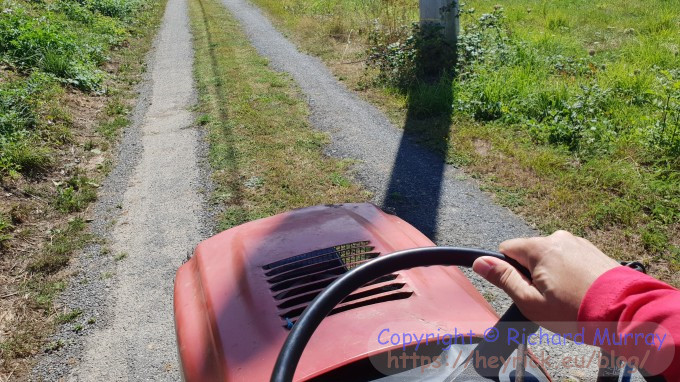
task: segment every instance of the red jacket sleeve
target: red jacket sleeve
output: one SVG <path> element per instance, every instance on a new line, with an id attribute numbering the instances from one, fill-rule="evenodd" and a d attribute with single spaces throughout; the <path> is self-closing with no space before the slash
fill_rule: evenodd
<path id="1" fill-rule="evenodd" d="M 585 328 L 586 341 L 633 362 L 639 360 L 639 367 L 649 375 L 661 375 L 668 381 L 680 381 L 680 295 L 680 291 L 658 280 L 624 266 L 611 270 L 600 276 L 589 289 L 581 304 L 578 315 L 579 324 Z"/>

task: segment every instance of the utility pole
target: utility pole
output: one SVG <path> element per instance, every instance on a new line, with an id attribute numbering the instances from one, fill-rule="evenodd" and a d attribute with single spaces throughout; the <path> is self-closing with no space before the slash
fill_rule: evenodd
<path id="1" fill-rule="evenodd" d="M 446 41 L 450 43 L 454 47 L 456 46 L 460 28 L 458 13 L 459 13 L 459 0 L 419 0 L 420 18 L 421 25 L 431 23 L 443 26 L 443 33 Z"/>

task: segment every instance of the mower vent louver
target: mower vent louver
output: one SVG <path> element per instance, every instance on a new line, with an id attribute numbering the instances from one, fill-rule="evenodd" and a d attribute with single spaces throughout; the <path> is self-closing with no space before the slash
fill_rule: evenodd
<path id="1" fill-rule="evenodd" d="M 298 255 L 271 263 L 262 267 L 279 310 L 279 315 L 284 321 L 284 327 L 290 328 L 311 301 L 327 286 L 341 275 L 358 266 L 378 256 L 368 241 L 361 241 L 347 244 L 343 244 Z M 398 279 L 398 274 L 391 274 L 375 280 L 348 296 L 343 302 L 334 308 L 330 315 L 357 308 L 382 302 L 404 299 L 410 297 L 413 293 L 405 284 Z"/>

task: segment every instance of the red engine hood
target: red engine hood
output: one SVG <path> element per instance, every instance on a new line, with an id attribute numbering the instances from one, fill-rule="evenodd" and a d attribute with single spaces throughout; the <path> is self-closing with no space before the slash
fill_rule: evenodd
<path id="1" fill-rule="evenodd" d="M 347 204 L 305 208 L 244 224 L 221 233 L 200 243 L 191 259 L 178 270 L 175 283 L 175 318 L 179 353 L 185 378 L 190 381 L 268 381 L 277 355 L 288 333 L 282 313 L 281 301 L 276 299 L 266 265 L 305 253 L 348 243 L 365 242 L 382 255 L 400 250 L 434 245 L 429 239 L 401 219 L 384 213 L 371 204 Z M 382 299 L 378 296 L 355 299 L 359 307 L 350 308 L 326 318 L 313 336 L 303 355 L 296 374 L 296 380 L 303 380 L 354 361 L 398 346 L 379 344 L 377 336 L 380 330 L 387 328 L 393 333 L 411 332 L 422 333 L 452 332 L 464 322 L 465 329 L 479 333 L 496 323 L 498 316 L 462 273 L 456 267 L 431 267 L 401 271 L 392 283 L 405 284 L 398 292 L 403 294 L 397 299 Z"/>

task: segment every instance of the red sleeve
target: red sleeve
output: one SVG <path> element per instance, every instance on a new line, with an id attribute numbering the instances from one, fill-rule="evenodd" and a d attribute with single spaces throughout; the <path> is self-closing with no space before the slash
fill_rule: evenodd
<path id="1" fill-rule="evenodd" d="M 680 320 L 680 291 L 658 280 L 624 266 L 611 270 L 600 276 L 589 289 L 581 304 L 578 314 L 579 324 L 585 327 L 585 336 L 587 343 L 598 345 L 607 351 L 633 361 L 640 360 L 639 366 L 649 375 L 661 375 L 668 381 L 680 381 Z"/>

